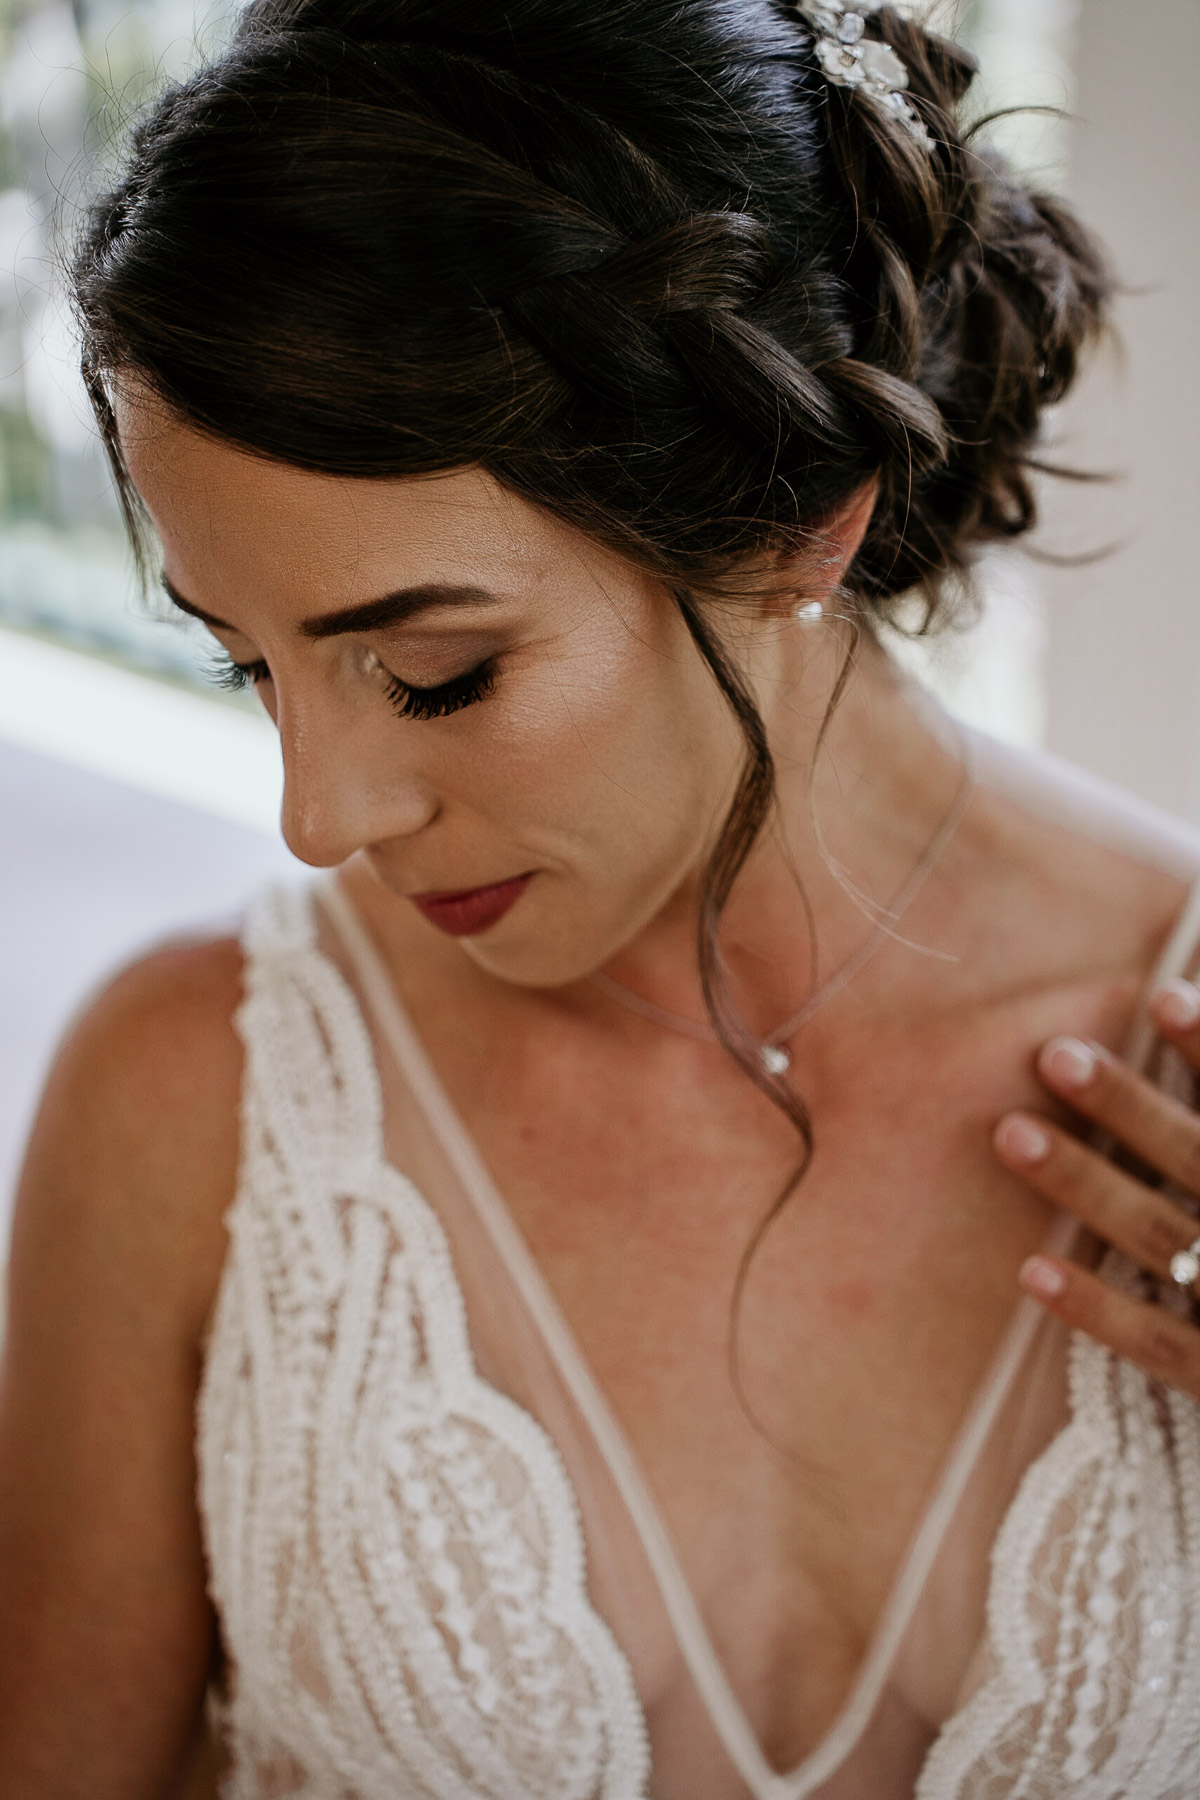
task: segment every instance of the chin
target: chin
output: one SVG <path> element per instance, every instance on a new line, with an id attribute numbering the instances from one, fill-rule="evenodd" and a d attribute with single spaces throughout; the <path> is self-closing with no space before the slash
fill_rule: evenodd
<path id="1" fill-rule="evenodd" d="M 582 883 L 538 880 L 499 922 L 489 930 L 459 940 L 460 947 L 475 965 L 497 979 L 529 988 L 561 988 L 584 978 L 606 963 L 642 926 L 642 919 L 598 917 L 595 901 Z"/>
<path id="2" fill-rule="evenodd" d="M 491 930 L 458 941 L 475 965 L 498 979 L 531 989 L 563 987 L 587 978 L 608 963 L 645 930 L 668 902 L 672 889 L 669 881 L 616 894 L 606 885 L 598 892 L 583 880 L 539 881 Z"/>
<path id="3" fill-rule="evenodd" d="M 597 944 L 594 951 L 581 935 L 558 942 L 522 928 L 517 921 L 505 921 L 491 931 L 459 941 L 462 950 L 480 968 L 499 980 L 529 988 L 549 988 L 562 987 L 584 978 L 602 965 L 615 952 Z"/>

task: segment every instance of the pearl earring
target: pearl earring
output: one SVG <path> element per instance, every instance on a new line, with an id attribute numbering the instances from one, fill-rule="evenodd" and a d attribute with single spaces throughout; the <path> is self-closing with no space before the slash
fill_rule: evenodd
<path id="1" fill-rule="evenodd" d="M 810 626 L 820 623 L 824 616 L 824 606 L 820 600 L 813 600 L 797 605 L 792 611 L 792 619 L 797 623 L 804 626 Z"/>

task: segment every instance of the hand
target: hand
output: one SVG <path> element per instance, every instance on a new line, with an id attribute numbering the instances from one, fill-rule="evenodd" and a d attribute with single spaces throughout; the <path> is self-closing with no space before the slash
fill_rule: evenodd
<path id="1" fill-rule="evenodd" d="M 1171 1261 L 1200 1236 L 1200 1222 L 1180 1205 L 1047 1118 L 1015 1112 L 1000 1120 L 993 1143 L 1000 1160 L 1050 1201 L 1074 1215 L 1099 1238 L 1123 1252 L 1150 1275 L 1171 1284 Z M 1059 1037 L 1045 1046 L 1038 1059 L 1039 1076 L 1052 1092 L 1181 1192 L 1200 1196 L 1200 1116 L 1153 1086 L 1097 1043 Z M 1053 1313 L 1180 1392 L 1200 1400 L 1200 1329 L 1195 1322 L 1200 1281 L 1184 1289 L 1193 1299 L 1191 1323 L 1161 1305 L 1137 1301 L 1115 1291 L 1098 1276 L 1065 1259 L 1035 1255 L 1021 1269 L 1022 1286 Z M 1200 989 L 1176 980 L 1155 996 L 1150 1011 L 1162 1035 L 1200 1073 Z"/>

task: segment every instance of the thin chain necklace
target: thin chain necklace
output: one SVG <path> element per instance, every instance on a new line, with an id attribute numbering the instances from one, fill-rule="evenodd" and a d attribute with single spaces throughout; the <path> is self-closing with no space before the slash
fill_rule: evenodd
<path id="1" fill-rule="evenodd" d="M 866 940 L 808 998 L 802 1006 L 758 1042 L 758 1053 L 766 1073 L 778 1077 L 790 1071 L 792 1056 L 786 1042 L 837 996 L 861 970 L 907 912 L 948 847 L 963 818 L 976 784 L 965 742 L 963 746 L 963 778 L 950 807 L 933 838 Z M 663 1008 L 600 971 L 589 976 L 590 983 L 628 1009 L 668 1029 L 702 1042 L 719 1042 L 712 1026 Z"/>

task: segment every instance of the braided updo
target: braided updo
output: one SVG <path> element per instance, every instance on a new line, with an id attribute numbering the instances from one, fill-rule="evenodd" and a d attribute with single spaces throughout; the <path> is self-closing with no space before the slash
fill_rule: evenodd
<path id="1" fill-rule="evenodd" d="M 1023 532 L 1035 516 L 1026 467 L 1043 405 L 1061 398 L 1104 303 L 1103 267 L 1084 233 L 1060 203 L 1028 193 L 962 139 L 954 117 L 974 71 L 969 56 L 885 7 L 869 21 L 907 64 L 911 98 L 938 144 L 933 157 L 871 99 L 826 82 L 804 16 L 767 0 L 253 0 L 228 54 L 164 97 L 135 135 L 124 178 L 95 208 L 74 269 L 89 386 L 112 440 L 104 377 L 133 367 L 186 418 L 242 446 L 310 469 L 392 477 L 475 464 L 672 582 L 703 589 L 751 553 L 792 546 L 873 474 L 881 497 L 848 583 L 870 610 L 962 563 L 979 541 Z"/>
<path id="2" fill-rule="evenodd" d="M 73 270 L 87 380 L 135 533 L 139 508 L 124 474 L 108 389 L 114 373 L 136 371 L 186 420 L 254 453 L 332 475 L 394 477 L 475 465 L 663 579 L 744 730 L 747 768 L 708 873 L 699 947 L 710 1007 L 724 1042 L 809 1135 L 802 1102 L 766 1075 L 724 999 L 714 941 L 722 905 L 769 808 L 774 776 L 762 721 L 705 610 L 756 554 L 803 550 L 838 506 L 874 477 L 880 492 L 872 523 L 846 581 L 868 623 L 968 561 L 974 545 L 1026 531 L 1035 516 L 1028 471 L 1043 406 L 1062 397 L 1104 308 L 1106 281 L 1098 252 L 1062 204 L 1027 192 L 998 163 L 965 143 L 956 115 L 974 72 L 969 56 L 884 6 L 867 25 L 897 51 L 910 74 L 908 97 L 934 140 L 932 153 L 865 92 L 832 86 L 819 67 L 810 24 L 783 0 L 251 0 L 227 54 L 163 97 L 135 133 L 122 179 L 93 209 Z"/>

